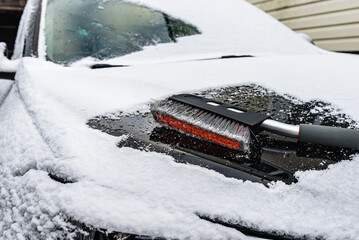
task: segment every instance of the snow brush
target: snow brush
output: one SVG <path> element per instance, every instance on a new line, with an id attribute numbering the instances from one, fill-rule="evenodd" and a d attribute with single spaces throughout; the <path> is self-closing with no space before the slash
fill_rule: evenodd
<path id="1" fill-rule="evenodd" d="M 167 127 L 192 135 L 198 138 L 206 140 L 234 149 L 249 153 L 251 140 L 251 133 L 256 134 L 264 130 L 283 136 L 297 139 L 298 142 L 309 143 L 359 150 L 359 131 L 351 129 L 306 124 L 292 125 L 273 120 L 269 116 L 262 114 L 249 111 L 229 104 L 217 102 L 210 99 L 189 94 L 182 94 L 172 96 L 168 99 L 151 104 L 151 111 L 156 121 Z"/>

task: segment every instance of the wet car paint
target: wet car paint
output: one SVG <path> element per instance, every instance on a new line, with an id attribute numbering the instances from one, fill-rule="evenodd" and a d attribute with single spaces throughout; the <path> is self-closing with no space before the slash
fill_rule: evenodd
<path id="1" fill-rule="evenodd" d="M 266 184 L 272 181 L 280 180 L 289 183 L 295 182 L 294 173 L 299 170 L 307 170 L 314 169 L 319 170 L 326 169 L 329 165 L 344 159 L 350 159 L 355 152 L 351 150 L 310 144 L 298 143 L 292 139 L 280 136 L 264 131 L 254 136 L 252 141 L 250 154 L 246 154 L 195 138 L 163 127 L 154 121 L 151 112 L 139 113 L 133 114 L 115 113 L 111 115 L 95 117 L 87 122 L 89 126 L 115 136 L 127 135 L 126 139 L 118 143 L 118 147 L 129 147 L 146 151 L 152 151 L 161 152 L 173 156 L 177 162 L 199 165 L 219 172 L 229 177 L 259 182 Z M 196 92 L 194 94 L 260 113 L 266 114 L 273 119 L 291 124 L 307 123 L 348 128 L 354 128 L 355 122 L 344 113 L 327 103 L 320 101 L 305 102 L 288 95 L 282 95 L 258 85 L 245 85 L 241 86 L 212 89 L 206 91 Z"/>

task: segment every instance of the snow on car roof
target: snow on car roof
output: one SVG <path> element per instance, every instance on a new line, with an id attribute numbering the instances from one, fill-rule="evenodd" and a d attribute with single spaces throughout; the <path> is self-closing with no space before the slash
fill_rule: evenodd
<path id="1" fill-rule="evenodd" d="M 278 182 L 269 186 L 227 178 L 220 174 L 197 166 L 175 163 L 172 157 L 163 154 L 116 147 L 120 139 L 90 128 L 86 124 L 88 119 L 97 115 L 123 112 L 148 111 L 148 103 L 181 92 L 187 92 L 214 87 L 255 83 L 283 93 L 289 93 L 303 99 L 320 99 L 334 103 L 355 119 L 359 119 L 357 87 L 358 69 L 358 57 L 336 54 L 316 55 L 316 50 L 271 18 L 243 1 L 228 1 L 234 8 L 230 8 L 221 1 L 172 1 L 150 0 L 142 3 L 197 24 L 201 31 L 209 33 L 216 23 L 215 17 L 240 20 L 238 33 L 250 32 L 259 37 L 266 36 L 279 40 L 278 44 L 257 41 L 245 44 L 247 50 L 271 53 L 300 53 L 302 56 L 272 56 L 253 58 L 147 64 L 129 67 L 94 70 L 80 66 L 66 67 L 34 58 L 22 58 L 16 77 L 16 83 L 0 109 L 0 183 L 1 187 L 0 196 L 0 237 L 37 239 L 43 236 L 50 238 L 62 237 L 63 229 L 74 228 L 70 220 L 77 220 L 98 228 L 169 238 L 212 239 L 240 239 L 244 237 L 240 232 L 199 219 L 197 213 L 218 217 L 268 231 L 275 230 L 296 236 L 310 235 L 333 239 L 345 238 L 354 239 L 358 236 L 359 207 L 358 158 L 338 163 L 323 171 L 297 172 L 298 183 L 290 185 Z M 47 176 L 49 172 L 74 182 L 65 184 L 54 181 Z M 251 25 L 241 24 L 254 21 L 260 19 L 266 22 L 257 29 Z M 142 54 L 154 55 L 157 46 L 135 54 L 137 59 Z M 248 35 L 243 34 L 235 39 L 239 41 Z M 227 29 L 222 29 L 221 36 L 225 36 Z M 187 44 L 184 37 L 180 42 Z M 214 19 L 208 22 L 208 15 Z"/>

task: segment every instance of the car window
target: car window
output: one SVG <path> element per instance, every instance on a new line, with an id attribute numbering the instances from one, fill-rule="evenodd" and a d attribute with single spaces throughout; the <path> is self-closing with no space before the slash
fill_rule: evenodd
<path id="1" fill-rule="evenodd" d="M 104 59 L 119 56 L 142 50 L 143 46 L 155 45 L 161 43 L 175 42 L 176 38 L 196 34 L 200 33 L 194 26 L 169 16 L 164 13 L 142 6 L 120 0 L 111 0 L 107 1 L 103 0 L 53 0 L 48 3 L 46 14 L 45 28 L 46 44 L 46 50 L 48 59 L 60 63 L 66 63 L 78 60 L 82 58 L 90 56 L 99 59 Z"/>

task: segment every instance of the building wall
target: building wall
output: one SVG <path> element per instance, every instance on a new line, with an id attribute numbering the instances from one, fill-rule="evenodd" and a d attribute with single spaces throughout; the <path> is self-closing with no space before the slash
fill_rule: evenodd
<path id="1" fill-rule="evenodd" d="M 246 0 L 281 21 L 283 23 L 297 32 L 308 34 L 313 39 L 315 44 L 320 47 L 328 50 L 348 52 L 359 52 L 359 0 Z"/>
<path id="2" fill-rule="evenodd" d="M 26 2 L 26 0 L 0 0 L 0 11 L 22 11 L 24 6 L 25 6 Z"/>

